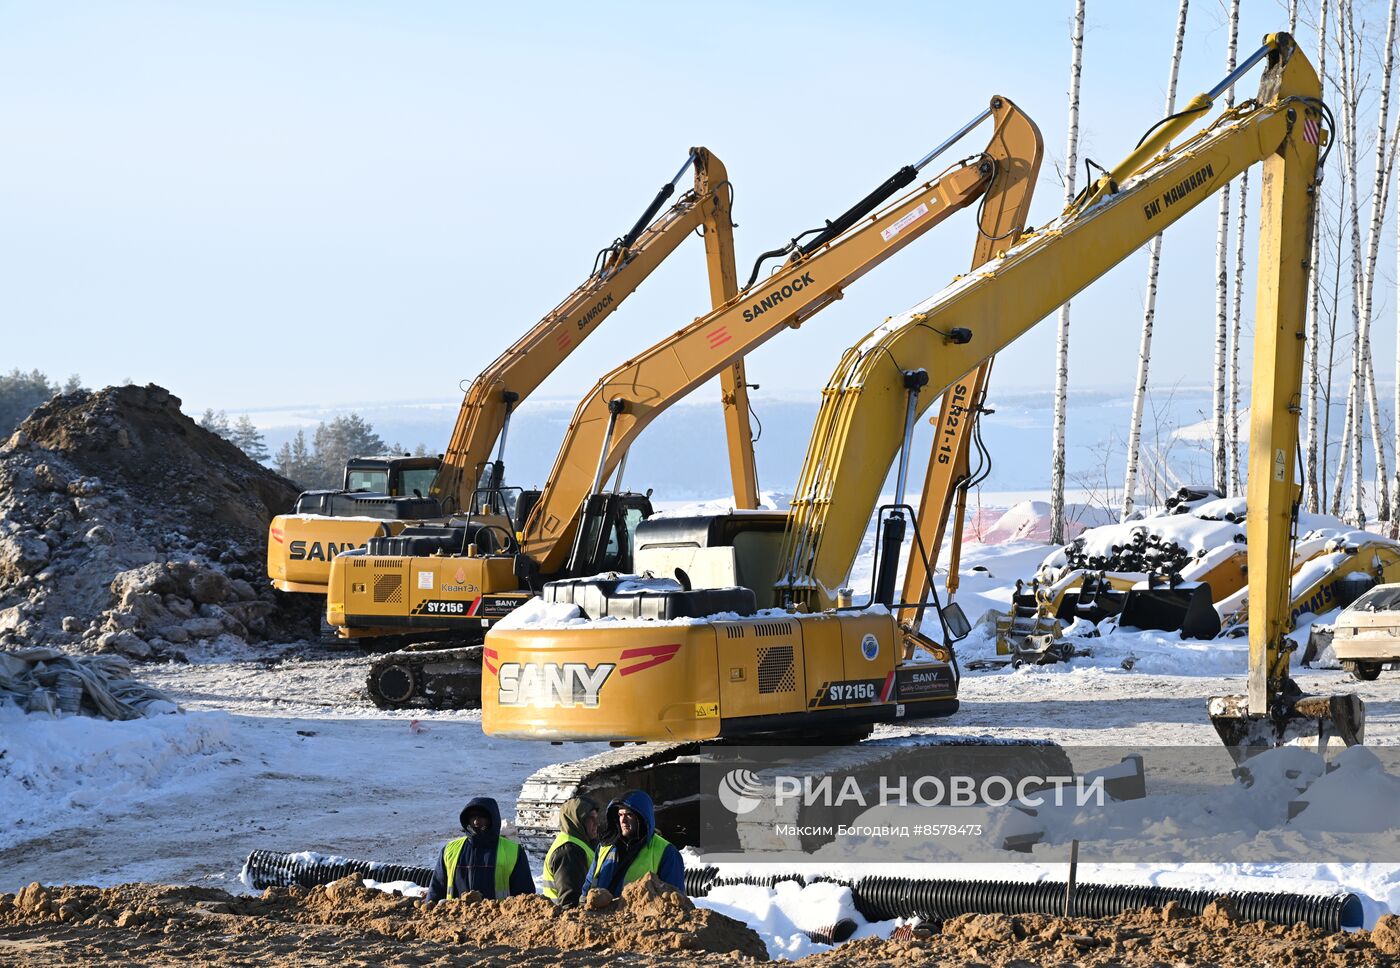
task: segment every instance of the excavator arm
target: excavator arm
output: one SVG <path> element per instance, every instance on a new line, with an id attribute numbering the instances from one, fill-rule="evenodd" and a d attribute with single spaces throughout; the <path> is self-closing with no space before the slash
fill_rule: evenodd
<path id="1" fill-rule="evenodd" d="M 1275 34 L 1231 76 L 1151 131 L 1131 156 L 1082 193 L 1056 222 L 1030 236 L 1001 258 L 877 329 L 848 354 L 827 388 L 793 504 L 782 554 L 786 569 L 777 589 L 797 603 L 824 607 L 848 575 L 891 464 L 908 438 L 908 423 L 927 407 L 935 393 L 951 386 L 1242 172 L 1262 162 L 1259 272 L 1256 305 L 1247 516 L 1250 657 L 1249 696 L 1212 700 L 1212 717 L 1226 742 L 1236 748 L 1284 738 L 1284 722 L 1302 715 L 1351 742 L 1359 740 L 1363 713 L 1355 697 L 1320 697 L 1307 709 L 1288 677 L 1289 567 L 1299 489 L 1296 470 L 1307 277 L 1320 151 L 1327 138 L 1318 77 L 1289 35 Z M 1258 97 L 1224 113 L 1210 128 L 1169 151 L 1166 145 L 1209 108 L 1215 98 L 1260 60 L 1268 60 Z"/>
<path id="2" fill-rule="evenodd" d="M 491 446 L 500 438 L 500 449 L 493 469 L 498 486 L 511 410 L 528 396 L 696 229 L 703 229 L 712 301 L 720 306 L 737 292 L 731 213 L 732 190 L 723 163 L 704 147 L 695 147 L 676 176 L 662 188 L 630 231 L 600 253 L 595 270 L 588 279 L 485 369 L 468 387 L 431 496 L 441 501 L 445 514 L 470 508 L 472 494 L 479 484 L 475 470 L 489 461 Z M 741 508 L 757 506 L 757 483 L 748 421 L 747 389 L 741 359 L 725 374 L 725 409 L 736 501 Z M 682 175 L 693 166 L 695 186 L 657 217 Z"/>
<path id="3" fill-rule="evenodd" d="M 1277 93 L 1228 112 L 1210 129 L 1160 157 L 1133 155 L 1132 167 L 1119 166 L 1109 175 L 1118 190 L 1112 194 L 1091 189 L 1093 204 L 1076 203 L 1056 222 L 1030 235 L 1002 257 L 965 276 L 923 304 L 886 322 L 849 352 L 827 386 L 790 515 L 786 581 L 794 592 L 836 588 L 846 580 L 869 519 L 853 510 L 875 508 L 887 473 L 903 442 L 908 396 L 906 374 L 924 368 L 929 382 L 914 407 L 921 414 L 939 393 L 949 388 L 1248 167 L 1265 161 L 1265 215 L 1276 222 L 1281 216 L 1278 195 L 1286 163 L 1308 199 L 1319 147 L 1304 138 L 1305 131 L 1318 132 L 1322 108 L 1315 73 L 1288 38 L 1275 34 L 1265 48 L 1270 60 L 1264 87 Z M 1297 252 L 1306 253 L 1307 230 L 1296 236 L 1266 236 L 1260 264 L 1273 274 Z M 1261 274 L 1260 293 L 1278 285 Z M 1271 418 L 1260 416 L 1266 427 L 1278 431 Z M 1264 414 L 1272 414 L 1271 399 L 1265 397 Z M 828 605 L 824 595 L 808 604 Z"/>
<path id="4" fill-rule="evenodd" d="M 527 523 L 521 547 L 547 575 L 559 572 L 564 564 L 584 501 L 612 474 L 637 436 L 662 411 L 708 380 L 721 373 L 785 327 L 796 327 L 838 298 L 850 284 L 954 213 L 986 196 L 983 218 L 999 218 L 1021 206 L 1038 169 L 1042 141 L 1033 123 L 1008 99 L 997 97 L 988 110 L 915 165 L 901 171 L 912 175 L 983 119 L 991 115 L 995 123 L 991 141 L 983 152 L 922 184 L 898 200 L 843 227 L 840 219 L 820 237 L 797 249 L 791 259 L 776 272 L 604 377 L 577 408 L 547 483 Z M 988 187 L 999 182 L 1003 190 L 991 195 Z M 1020 231 L 1020 220 L 1009 231 Z"/>

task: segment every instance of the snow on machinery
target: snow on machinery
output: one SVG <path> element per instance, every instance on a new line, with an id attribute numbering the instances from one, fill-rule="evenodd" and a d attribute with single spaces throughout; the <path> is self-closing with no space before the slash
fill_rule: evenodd
<path id="1" fill-rule="evenodd" d="M 511 533 L 518 530 L 533 501 L 533 492 L 503 491 L 505 448 L 513 409 L 523 401 L 697 229 L 703 230 L 710 288 L 714 304 L 720 305 L 737 291 L 731 215 L 732 187 L 723 163 L 704 147 L 694 147 L 679 171 L 661 189 L 628 232 L 598 252 L 589 278 L 488 366 L 466 390 L 446 452 L 439 458 L 356 458 L 347 464 L 343 490 L 304 492 L 291 513 L 276 517 L 269 527 L 268 576 L 283 591 L 326 595 L 331 560 L 341 551 L 365 547 L 372 537 L 393 537 L 412 525 L 470 512 L 481 522 L 483 502 L 489 506 L 486 522 Z M 749 430 L 748 389 L 741 359 L 721 375 L 736 505 L 749 508 L 757 505 L 757 484 Z M 694 168 L 694 187 L 661 213 L 685 171 Z M 491 447 L 498 442 L 496 458 L 491 460 Z"/>
<path id="2" fill-rule="evenodd" d="M 399 538 L 374 539 L 368 555 L 345 555 L 333 562 L 328 620 L 351 629 L 392 627 L 441 632 L 470 640 L 540 589 L 545 579 L 630 569 L 641 513 L 613 514 L 606 483 L 620 479 L 631 443 L 661 412 L 774 336 L 797 326 L 840 297 L 845 288 L 958 211 L 982 201 L 981 221 L 992 230 L 987 249 L 1024 220 L 1012 220 L 1008 211 L 1021 203 L 1020 191 L 1004 194 L 996 186 L 1020 183 L 1039 164 L 1040 134 L 1012 102 L 998 96 L 982 114 L 915 163 L 902 168 L 839 217 L 762 256 L 743 292 L 605 376 L 577 409 L 548 479 L 516 542 L 500 531 L 479 542 L 458 533 L 435 535 L 422 528 L 400 537 L 422 539 L 421 555 Z M 480 675 L 480 650 L 470 646 L 454 655 L 438 650 L 410 650 L 380 659 L 370 673 L 370 694 L 380 705 L 457 704 L 472 700 L 473 681 Z M 987 117 L 995 123 L 988 147 L 920 184 L 919 173 Z M 757 282 L 764 260 L 787 254 L 785 264 Z"/>
<path id="3" fill-rule="evenodd" d="M 925 600 L 894 602 L 895 565 L 910 509 L 902 504 L 912 425 L 936 392 L 944 391 L 1247 168 L 1262 162 L 1260 250 L 1250 455 L 1248 541 L 1262 565 L 1250 570 L 1250 695 L 1212 700 L 1211 720 L 1231 748 L 1274 744 L 1305 720 L 1307 728 L 1359 740 L 1363 711 L 1355 697 L 1300 697 L 1287 674 L 1287 583 L 1290 525 L 1299 494 L 1293 475 L 1313 203 L 1326 109 L 1315 72 L 1288 34 L 1273 34 L 1238 70 L 1176 114 L 1154 125 L 1129 157 L 1088 188 L 1052 223 L 909 312 L 893 317 L 845 355 L 823 398 L 777 562 L 775 588 L 786 610 L 697 622 L 585 622 L 495 630 L 487 634 L 482 726 L 491 735 L 540 740 L 694 741 L 799 731 L 812 735 L 884 720 L 949 714 L 957 708 L 957 670 L 947 626 L 963 624 L 932 599 L 945 642 L 931 642 L 920 629 Z M 517 821 L 526 828 L 547 823 L 559 797 L 601 785 L 640 762 L 664 763 L 675 751 L 642 749 L 619 763 L 620 753 L 539 773 L 522 790 Z M 873 511 L 878 515 L 874 608 L 852 608 L 842 591 Z M 1260 92 L 1175 148 L 1168 147 L 1245 73 L 1267 59 Z M 887 471 L 899 456 L 896 506 L 877 507 Z M 583 694 L 561 688 L 564 669 L 591 684 Z"/>
<path id="4" fill-rule="evenodd" d="M 997 620 L 997 650 L 1019 663 L 1065 660 L 1071 656 L 1075 642 L 1062 636 L 1077 619 L 1095 625 L 1111 617 L 1115 626 L 1180 632 L 1184 638 L 1206 639 L 1247 634 L 1247 590 L 1246 499 L 1224 499 L 1213 488 L 1185 487 L 1169 499 L 1161 512 L 1131 521 L 1090 529 L 1048 557 L 1029 584 L 1018 584 L 1009 613 Z M 1289 597 L 1291 620 L 1346 605 L 1377 583 L 1400 580 L 1400 543 L 1369 532 L 1352 530 L 1330 516 L 1299 513 L 1293 546 Z"/>

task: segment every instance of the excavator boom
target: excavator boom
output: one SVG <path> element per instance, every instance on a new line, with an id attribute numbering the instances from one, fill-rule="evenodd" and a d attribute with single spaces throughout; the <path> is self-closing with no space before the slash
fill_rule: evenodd
<path id="1" fill-rule="evenodd" d="M 449 443 L 430 488 L 426 485 L 415 495 L 390 489 L 387 495 L 312 491 L 299 498 L 296 512 L 276 517 L 269 530 L 268 576 L 280 590 L 326 594 L 332 561 L 338 552 L 366 547 L 370 538 L 395 536 L 414 523 L 476 510 L 472 498 L 478 488 L 497 493 L 502 485 L 505 447 L 512 412 L 694 231 L 703 230 L 712 303 L 720 306 L 737 292 L 731 212 L 732 189 L 723 163 L 706 148 L 694 147 L 673 179 L 662 187 L 629 231 L 599 253 L 588 279 L 495 360 L 467 388 Z M 723 379 L 725 421 L 737 507 L 756 507 L 758 486 L 748 416 L 747 385 L 742 360 L 736 360 Z M 680 179 L 693 166 L 695 186 L 662 212 Z M 490 461 L 491 446 L 500 443 L 495 462 Z M 481 468 L 489 468 L 481 481 L 477 476 Z"/>
<path id="2" fill-rule="evenodd" d="M 704 230 L 711 294 L 717 306 L 737 292 L 731 214 L 732 189 L 723 163 L 704 147 L 692 148 L 686 164 L 660 192 L 630 232 L 600 254 L 600 264 L 583 284 L 505 351 L 473 381 L 466 392 L 432 495 L 442 502 L 445 514 L 470 508 L 472 493 L 477 487 L 476 468 L 486 463 L 514 405 L 526 398 L 698 227 Z M 735 456 L 736 492 L 742 506 L 755 506 L 757 486 L 748 425 L 727 421 L 731 452 Z M 652 222 L 653 218 L 687 168 L 694 166 L 694 188 Z M 735 401 L 725 409 L 747 412 L 746 386 L 740 361 L 729 390 Z"/>
<path id="3" fill-rule="evenodd" d="M 939 391 L 944 391 L 1250 166 L 1265 161 L 1265 214 L 1277 223 L 1284 163 L 1291 162 L 1306 198 L 1312 186 L 1318 146 L 1302 135 L 1320 131 L 1321 106 L 1315 72 L 1285 36 L 1286 48 L 1273 45 L 1262 97 L 1225 114 L 1214 126 L 1163 156 L 1138 159 L 1139 169 L 1114 169 L 1115 194 L 1100 194 L 1091 206 L 1073 205 L 1061 219 L 1029 236 L 1001 258 L 962 278 L 921 305 L 886 322 L 850 353 L 828 385 L 792 507 L 785 582 L 797 597 L 840 586 L 849 572 L 869 521 L 854 509 L 876 507 L 886 474 L 901 446 L 906 404 L 905 373 L 916 365 L 927 370 L 929 392 L 920 396 L 920 413 Z M 1280 224 L 1261 242 L 1261 264 L 1272 266 L 1259 285 L 1270 294 L 1260 307 L 1284 311 L 1274 267 L 1290 258 L 1278 250 L 1286 244 L 1295 264 L 1306 260 L 1308 231 L 1295 228 L 1298 214 L 1290 210 L 1288 232 Z M 1262 428 L 1282 435 L 1270 417 L 1272 398 L 1259 396 Z"/>
<path id="4" fill-rule="evenodd" d="M 546 575 L 559 572 L 564 563 L 581 508 L 596 480 L 607 480 L 641 431 L 661 412 L 786 327 L 796 327 L 841 296 L 844 288 L 952 214 L 982 198 L 995 174 L 1015 165 L 1019 177 L 1040 153 L 1040 136 L 1034 125 L 1008 99 L 998 97 L 984 115 L 995 118 L 994 134 L 985 152 L 926 183 L 816 249 L 803 252 L 765 280 L 745 290 L 739 298 L 707 314 L 604 377 L 577 408 L 545 488 L 526 525 L 522 547 Z M 1016 208 L 1022 199 L 1008 195 L 997 203 Z M 925 164 L 938 154 L 935 150 L 920 162 Z"/>

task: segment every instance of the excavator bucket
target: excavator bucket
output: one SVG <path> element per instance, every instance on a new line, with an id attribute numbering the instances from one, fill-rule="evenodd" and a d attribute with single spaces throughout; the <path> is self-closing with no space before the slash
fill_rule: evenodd
<path id="1" fill-rule="evenodd" d="M 1259 752 L 1289 743 L 1315 744 L 1320 753 L 1336 738 L 1348 747 L 1364 742 L 1365 706 L 1356 694 L 1326 696 L 1293 694 L 1280 699 L 1272 712 L 1265 714 L 1250 714 L 1247 697 L 1242 695 L 1213 697 L 1208 702 L 1209 719 L 1237 764 Z"/>
<path id="2" fill-rule="evenodd" d="M 1205 639 L 1214 638 L 1221 631 L 1221 620 L 1212 600 L 1210 584 L 1202 582 L 1178 582 L 1174 584 L 1157 579 L 1136 583 L 1129 592 L 1119 617 L 1119 627 L 1173 631 L 1179 630 L 1184 638 Z"/>
<path id="3" fill-rule="evenodd" d="M 1081 618 L 1095 624 L 1106 618 L 1119 615 L 1126 605 L 1126 593 L 1116 586 L 1103 574 L 1090 572 L 1084 575 L 1077 589 L 1066 590 L 1055 616 L 1069 623 Z"/>

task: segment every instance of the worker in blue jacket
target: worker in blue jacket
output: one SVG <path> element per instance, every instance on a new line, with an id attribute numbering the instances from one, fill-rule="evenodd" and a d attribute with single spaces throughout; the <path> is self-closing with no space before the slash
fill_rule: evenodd
<path id="1" fill-rule="evenodd" d="M 621 895 L 624 886 L 651 872 L 684 892 L 684 864 L 678 849 L 655 832 L 654 808 L 652 800 L 645 792 L 633 790 L 610 802 L 606 812 L 608 835 L 599 848 L 584 891 L 594 888 L 605 888 L 615 896 Z"/>
<path id="2" fill-rule="evenodd" d="M 478 797 L 469 801 L 460 814 L 460 823 L 465 835 L 446 844 L 438 857 L 427 897 L 431 901 L 455 898 L 475 889 L 487 899 L 499 899 L 519 894 L 534 894 L 535 888 L 526 852 L 517 842 L 500 835 L 501 819 L 497 802 L 491 797 Z"/>

